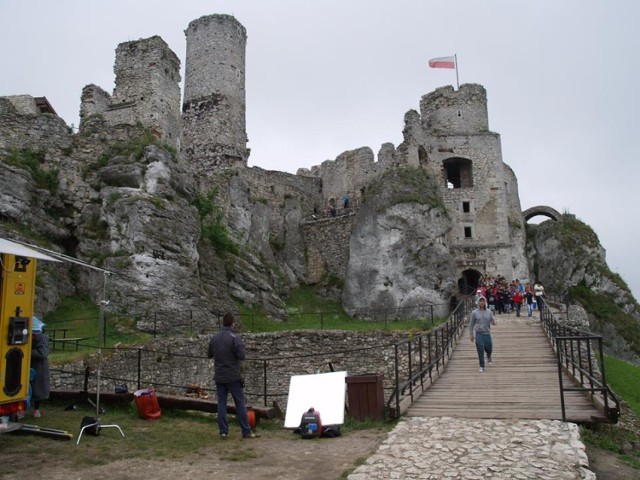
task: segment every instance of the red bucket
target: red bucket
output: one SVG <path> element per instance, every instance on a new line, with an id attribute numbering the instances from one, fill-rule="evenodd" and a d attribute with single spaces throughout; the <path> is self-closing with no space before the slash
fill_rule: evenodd
<path id="1" fill-rule="evenodd" d="M 152 386 L 148 388 L 141 389 L 134 392 L 134 398 L 139 417 L 146 420 L 153 420 L 161 417 L 161 411 L 155 391 Z"/>

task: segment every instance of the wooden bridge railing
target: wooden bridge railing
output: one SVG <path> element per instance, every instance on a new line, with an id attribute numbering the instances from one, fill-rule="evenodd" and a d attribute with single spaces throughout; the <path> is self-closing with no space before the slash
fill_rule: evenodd
<path id="1" fill-rule="evenodd" d="M 620 414 L 620 403 L 618 399 L 606 383 L 602 336 L 561 324 L 555 317 L 549 308 L 545 300 L 543 300 L 541 312 L 542 326 L 552 345 L 557 355 L 560 391 L 563 421 L 566 421 L 565 400 L 564 393 L 571 391 L 589 392 L 593 404 L 608 417 L 612 423 L 616 423 Z M 562 377 L 563 370 L 575 380 L 575 386 L 565 386 Z"/>
<path id="2" fill-rule="evenodd" d="M 444 369 L 465 327 L 465 323 L 473 306 L 473 302 L 471 296 L 465 296 L 458 304 L 445 323 L 430 331 L 395 344 L 395 353 L 394 357 L 395 367 L 395 388 L 387 402 L 387 409 L 393 417 L 397 418 L 404 413 L 413 402 L 415 395 L 419 395 L 439 377 Z M 400 378 L 400 370 L 408 372 L 406 378 Z M 401 365 L 406 368 L 401 369 Z"/>

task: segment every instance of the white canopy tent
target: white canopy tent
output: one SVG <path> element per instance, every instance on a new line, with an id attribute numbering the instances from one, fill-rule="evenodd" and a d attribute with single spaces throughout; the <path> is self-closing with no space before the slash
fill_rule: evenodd
<path id="1" fill-rule="evenodd" d="M 34 249 L 28 247 L 23 244 L 14 242 L 0 237 L 0 253 L 11 254 L 21 256 L 34 258 L 44 260 L 60 262 L 62 260 L 59 260 Z"/>

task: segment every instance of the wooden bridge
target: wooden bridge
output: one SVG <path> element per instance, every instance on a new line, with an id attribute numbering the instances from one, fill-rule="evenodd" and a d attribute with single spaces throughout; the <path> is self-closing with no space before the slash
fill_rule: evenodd
<path id="1" fill-rule="evenodd" d="M 471 343 L 466 329 L 448 361 L 446 367 L 437 380 L 416 399 L 406 412 L 406 416 L 432 416 L 493 419 L 552 419 L 563 420 L 562 403 L 559 385 L 558 360 L 555 352 L 538 319 L 526 317 L 526 312 L 524 317 L 517 317 L 513 314 L 496 315 L 497 325 L 492 328 L 493 350 L 493 365 L 487 365 L 484 372 L 480 374 L 476 346 Z M 594 395 L 590 392 L 578 391 L 564 391 L 565 420 L 580 423 L 608 422 L 612 421 L 592 401 Z M 564 386 L 575 386 L 575 381 L 563 370 L 563 382 Z"/>

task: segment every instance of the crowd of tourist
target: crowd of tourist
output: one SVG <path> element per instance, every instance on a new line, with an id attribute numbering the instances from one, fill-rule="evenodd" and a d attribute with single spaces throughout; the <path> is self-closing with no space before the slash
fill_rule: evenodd
<path id="1" fill-rule="evenodd" d="M 494 276 L 486 276 L 482 278 L 476 290 L 476 303 L 479 298 L 484 297 L 487 301 L 487 308 L 497 314 L 510 313 L 514 310 L 519 317 L 523 306 L 526 306 L 528 317 L 533 316 L 533 310 L 537 308 L 538 300 L 539 296 L 544 296 L 544 288 L 540 282 L 536 280 L 535 284 L 528 283 L 523 283 L 518 279 L 509 281 L 500 275 Z"/>

